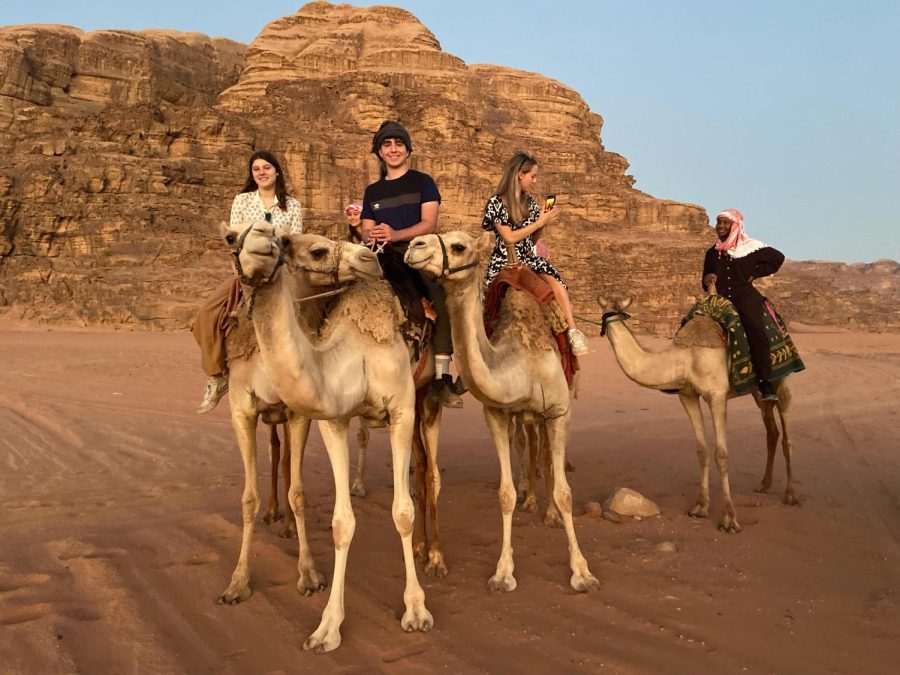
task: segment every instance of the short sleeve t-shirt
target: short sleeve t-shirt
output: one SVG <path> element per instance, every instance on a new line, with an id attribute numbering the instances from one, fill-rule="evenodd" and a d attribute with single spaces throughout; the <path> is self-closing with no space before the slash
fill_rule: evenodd
<path id="1" fill-rule="evenodd" d="M 440 193 L 433 179 L 427 174 L 410 169 L 401 177 L 390 180 L 383 178 L 367 187 L 364 194 L 361 218 L 390 225 L 394 230 L 402 230 L 413 226 L 421 221 L 421 204 L 441 201 Z"/>

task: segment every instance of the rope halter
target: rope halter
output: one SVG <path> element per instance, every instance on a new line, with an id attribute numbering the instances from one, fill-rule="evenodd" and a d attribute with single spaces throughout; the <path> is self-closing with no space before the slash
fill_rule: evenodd
<path id="1" fill-rule="evenodd" d="M 446 278 L 451 274 L 478 266 L 479 260 L 478 258 L 467 264 L 455 267 L 450 267 L 446 245 L 440 234 L 435 234 L 440 244 L 442 256 L 442 271 L 438 278 Z"/>
<path id="2" fill-rule="evenodd" d="M 630 315 L 623 311 L 614 311 L 612 312 L 603 312 L 601 319 L 601 337 L 605 335 L 607 331 L 609 322 L 624 321 L 630 318 Z"/>
<path id="3" fill-rule="evenodd" d="M 285 249 L 276 238 L 275 246 L 278 248 L 279 254 L 274 267 L 270 275 L 265 279 L 255 279 L 246 275 L 241 264 L 240 258 L 247 236 L 253 228 L 252 224 L 243 231 L 239 237 L 235 249 L 231 252 L 234 259 L 234 267 L 239 279 L 241 283 L 252 288 L 248 310 L 248 319 L 252 320 L 254 306 L 257 292 L 260 287 L 271 283 L 285 259 Z"/>

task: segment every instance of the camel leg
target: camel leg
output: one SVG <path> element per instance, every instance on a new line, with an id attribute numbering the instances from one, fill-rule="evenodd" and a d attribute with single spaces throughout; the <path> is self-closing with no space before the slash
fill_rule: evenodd
<path id="1" fill-rule="evenodd" d="M 569 583 L 574 590 L 583 592 L 599 586 L 599 582 L 590 571 L 587 563 L 579 547 L 575 533 L 572 515 L 572 493 L 565 474 L 565 452 L 570 414 L 568 410 L 564 415 L 545 420 L 549 444 L 546 448 L 552 456 L 552 464 L 554 485 L 552 497 L 561 512 L 568 541 L 572 575 Z"/>
<path id="2" fill-rule="evenodd" d="M 523 510 L 530 513 L 536 513 L 539 507 L 536 492 L 536 484 L 538 468 L 538 455 L 540 442 L 538 431 L 534 423 L 527 423 L 523 425 L 527 436 L 529 449 L 529 468 L 527 490 L 526 496 L 522 508 Z"/>
<path id="3" fill-rule="evenodd" d="M 390 411 L 390 434 L 394 488 L 392 507 L 392 515 L 396 529 L 401 538 L 405 566 L 406 580 L 404 595 L 405 612 L 401 620 L 401 626 L 406 632 L 419 631 L 427 632 L 433 627 L 434 619 L 425 604 L 424 592 L 417 578 L 415 563 L 412 546 L 412 533 L 415 516 L 414 506 L 410 497 L 409 482 L 410 445 L 415 420 L 415 401 L 407 408 L 400 406 Z"/>
<path id="4" fill-rule="evenodd" d="M 357 434 L 358 458 L 356 469 L 356 473 L 352 484 L 350 490 L 351 495 L 361 497 L 366 496 L 366 490 L 364 482 L 365 463 L 367 448 L 370 436 L 369 431 L 364 419 L 360 416 L 359 421 L 359 429 Z"/>
<path id="5" fill-rule="evenodd" d="M 781 421 L 782 431 L 782 446 L 786 469 L 786 488 L 783 500 L 786 505 L 799 506 L 800 502 L 794 491 L 791 462 L 792 444 L 790 439 L 789 426 L 789 412 L 790 394 L 785 384 L 779 390 L 779 401 L 777 405 Z"/>
<path id="6" fill-rule="evenodd" d="M 241 548 L 237 564 L 232 576 L 231 583 L 217 600 L 218 604 L 237 604 L 249 598 L 251 594 L 249 583 L 249 551 L 253 533 L 255 519 L 259 509 L 260 501 L 257 486 L 257 475 L 256 414 L 242 414 L 236 411 L 231 417 L 243 461 L 245 474 L 245 482 L 242 498 L 242 510 L 243 528 Z M 232 405 L 232 411 L 237 406 Z"/>
<path id="7" fill-rule="evenodd" d="M 318 425 L 325 444 L 331 464 L 335 483 L 335 502 L 332 520 L 332 532 L 335 548 L 335 557 L 332 588 L 319 625 L 302 646 L 304 650 L 313 650 L 318 654 L 336 649 L 341 643 L 340 627 L 345 617 L 344 602 L 344 593 L 347 558 L 355 529 L 355 520 L 349 490 L 349 455 L 347 441 L 347 432 L 348 422 L 339 420 L 321 420 Z"/>
<path id="8" fill-rule="evenodd" d="M 715 457 L 721 478 L 724 503 L 722 516 L 718 528 L 727 532 L 741 532 L 741 527 L 736 517 L 736 512 L 731 498 L 728 472 L 729 462 L 727 444 L 727 405 L 726 396 L 722 394 L 712 396 L 709 402 L 716 440 L 716 450 Z"/>
<path id="9" fill-rule="evenodd" d="M 708 518 L 709 506 L 709 455 L 704 430 L 702 412 L 698 396 L 679 392 L 679 398 L 688 416 L 694 432 L 697 446 L 697 454 L 701 471 L 701 479 L 700 492 L 695 505 L 688 513 L 692 517 Z"/>
<path id="10" fill-rule="evenodd" d="M 773 477 L 773 469 L 776 447 L 779 435 L 779 431 L 775 419 L 774 411 L 775 403 L 768 401 L 763 401 L 754 397 L 759 407 L 766 430 L 767 450 L 767 462 L 764 476 L 759 487 L 756 491 L 760 493 L 765 493 L 769 491 Z"/>
<path id="11" fill-rule="evenodd" d="M 513 591 L 517 584 L 514 575 L 513 550 L 511 544 L 512 515 L 515 507 L 516 499 L 515 487 L 512 479 L 508 427 L 508 414 L 501 410 L 484 406 L 485 418 L 496 447 L 500 464 L 501 477 L 499 491 L 499 500 L 502 518 L 502 548 L 494 576 L 488 580 L 488 589 L 496 591 Z"/>
<path id="12" fill-rule="evenodd" d="M 415 477 L 416 493 L 415 498 L 416 514 L 413 535 L 413 548 L 415 561 L 426 565 L 428 544 L 427 527 L 427 492 L 426 479 L 428 462 L 424 443 L 421 436 L 425 399 L 428 398 L 427 390 L 421 390 L 416 393 L 416 418 L 414 424 L 412 438 L 412 450 L 415 460 Z"/>
<path id="13" fill-rule="evenodd" d="M 280 442 L 277 428 L 277 424 L 271 424 L 269 428 L 270 481 L 270 496 L 267 511 L 263 518 L 264 523 L 269 524 L 278 520 L 281 516 L 278 508 L 279 504 L 278 499 L 278 486 L 280 455 Z"/>
<path id="14" fill-rule="evenodd" d="M 309 548 L 305 522 L 306 502 L 302 474 L 302 467 L 310 426 L 310 419 L 289 412 L 285 448 L 290 448 L 290 481 L 288 493 L 288 500 L 294 515 L 294 520 L 298 543 L 298 572 L 297 591 L 308 597 L 326 587 L 325 577 L 317 570 Z"/>
<path id="15" fill-rule="evenodd" d="M 289 421 L 282 425 L 282 430 L 284 438 L 284 443 L 281 462 L 281 468 L 285 497 L 285 503 L 290 505 L 291 469 L 292 443 L 292 434 Z M 289 513 L 285 513 L 284 523 L 284 527 L 278 536 L 282 538 L 292 538 L 297 535 L 296 518 L 291 518 Z"/>
<path id="16" fill-rule="evenodd" d="M 545 485 L 548 498 L 548 504 L 544 519 L 544 524 L 549 527 L 560 528 L 564 526 L 563 519 L 558 506 L 554 498 L 554 468 L 552 462 L 552 456 L 546 422 L 540 422 L 540 452 L 543 458 Z"/>
<path id="17" fill-rule="evenodd" d="M 442 412 L 442 405 L 434 397 L 426 396 L 423 402 L 423 411 L 420 422 L 427 458 L 427 474 L 426 481 L 431 535 L 428 547 L 428 561 L 425 567 L 425 574 L 430 577 L 442 578 L 446 576 L 447 570 L 440 544 L 438 522 L 438 500 L 441 489 L 441 478 L 438 461 L 438 441 Z"/>
<path id="18" fill-rule="evenodd" d="M 524 425 L 521 421 L 521 414 L 512 414 L 509 418 L 509 436 L 516 450 L 519 465 L 518 478 L 516 485 L 517 493 L 517 501 L 524 501 L 526 497 L 527 483 L 527 478 L 525 462 L 525 456 L 526 440 L 525 436 Z"/>

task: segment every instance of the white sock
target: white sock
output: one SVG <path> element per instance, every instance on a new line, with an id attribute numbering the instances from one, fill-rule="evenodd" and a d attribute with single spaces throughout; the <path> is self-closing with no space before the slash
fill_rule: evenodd
<path id="1" fill-rule="evenodd" d="M 440 380 L 444 374 L 450 374 L 450 365 L 451 357 L 448 355 L 435 355 L 435 379 Z"/>

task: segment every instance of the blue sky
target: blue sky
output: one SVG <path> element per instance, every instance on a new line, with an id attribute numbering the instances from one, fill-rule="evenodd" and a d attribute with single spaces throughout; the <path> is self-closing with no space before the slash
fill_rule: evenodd
<path id="1" fill-rule="evenodd" d="M 868 262 L 881 258 L 900 259 L 900 77 L 900 2 L 892 0 L 714 2 L 706 0 L 559 0 L 555 1 L 413 0 L 379 3 L 362 0 L 357 5 L 392 4 L 411 10 L 440 39 L 443 49 L 470 63 L 492 63 L 541 73 L 574 88 L 604 120 L 603 146 L 628 158 L 637 188 L 655 196 L 700 204 L 711 214 L 730 206 L 744 211 L 747 233 L 783 250 L 790 258 Z M 64 23 L 85 29 L 162 27 L 218 35 L 249 43 L 270 20 L 295 12 L 303 3 L 273 0 L 264 3 L 156 0 L 152 2 L 44 0 L 0 6 L 0 25 L 27 23 Z"/>

